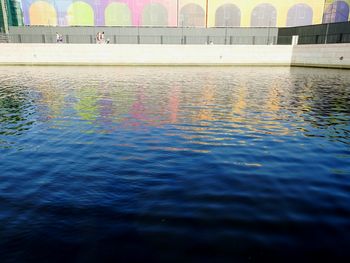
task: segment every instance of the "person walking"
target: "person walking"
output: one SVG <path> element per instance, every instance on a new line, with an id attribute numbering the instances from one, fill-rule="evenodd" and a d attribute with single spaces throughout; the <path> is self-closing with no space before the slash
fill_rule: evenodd
<path id="1" fill-rule="evenodd" d="M 102 32 L 100 41 L 101 41 L 102 44 L 105 44 L 105 34 L 106 33 Z"/>
<path id="2" fill-rule="evenodd" d="M 99 31 L 96 36 L 96 43 L 99 44 L 100 44 L 101 34 Z"/>
<path id="3" fill-rule="evenodd" d="M 63 41 L 63 36 L 61 35 L 57 32 L 56 33 L 56 43 L 62 43 Z"/>

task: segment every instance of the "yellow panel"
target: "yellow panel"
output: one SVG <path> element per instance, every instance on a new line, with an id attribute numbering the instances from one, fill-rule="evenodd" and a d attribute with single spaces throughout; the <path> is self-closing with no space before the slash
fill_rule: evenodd
<path id="1" fill-rule="evenodd" d="M 105 12 L 105 25 L 110 26 L 130 26 L 132 22 L 131 19 L 131 13 L 129 7 L 124 3 L 111 3 L 106 7 Z"/>
<path id="2" fill-rule="evenodd" d="M 57 24 L 57 16 L 55 8 L 50 4 L 44 1 L 37 1 L 31 5 L 29 10 L 30 24 L 31 25 L 45 25 L 56 26 Z"/>
<path id="3" fill-rule="evenodd" d="M 282 27 L 286 26 L 288 10 L 292 7 L 297 4 L 306 4 L 312 8 L 313 12 L 313 17 L 312 24 L 318 24 L 322 23 L 322 17 L 324 4 L 324 0 L 218 0 L 212 1 L 208 0 L 209 9 L 208 18 L 208 27 L 211 27 L 215 26 L 215 15 L 217 8 L 225 4 L 234 4 L 240 9 L 241 13 L 241 27 L 249 27 L 251 22 L 251 14 L 254 8 L 260 4 L 270 4 L 276 8 L 277 12 L 277 26 Z M 202 1 L 186 0 L 180 0 L 182 4 L 182 2 L 202 3 Z"/>

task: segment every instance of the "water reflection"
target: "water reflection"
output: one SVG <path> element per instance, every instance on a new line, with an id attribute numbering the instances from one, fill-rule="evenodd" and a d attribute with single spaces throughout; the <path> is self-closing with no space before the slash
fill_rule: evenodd
<path id="1" fill-rule="evenodd" d="M 350 104 L 349 79 L 337 71 L 325 71 L 323 75 L 316 70 L 305 71 L 298 69 L 276 69 L 278 71 L 241 69 L 232 72 L 228 69 L 221 69 L 211 72 L 196 70 L 167 69 L 155 72 L 151 69 L 139 68 L 135 70 L 121 69 L 102 69 L 98 75 L 95 70 L 75 68 L 71 71 L 63 68 L 24 68 L 5 68 L 0 73 L 7 78 L 1 82 L 1 134 L 6 135 L 22 133 L 27 130 L 36 122 L 51 120 L 52 125 L 56 125 L 60 120 L 69 118 L 74 122 L 81 120 L 101 131 L 111 130 L 118 123 L 121 127 L 150 126 L 158 127 L 170 124 L 179 124 L 178 128 L 190 132 L 181 135 L 192 140 L 197 136 L 218 140 L 218 129 L 225 133 L 244 133 L 248 131 L 257 135 L 264 134 L 282 136 L 302 131 L 308 136 L 326 136 L 344 141 L 348 135 Z M 192 74 L 197 74 L 196 80 L 192 81 Z M 315 132 L 311 129 L 322 129 Z M 72 71 L 79 71 L 75 75 Z M 218 128 L 218 122 L 222 123 Z"/>
<path id="2" fill-rule="evenodd" d="M 220 254 L 224 262 L 266 261 L 279 254 L 282 263 L 292 251 L 311 251 L 312 255 L 324 253 L 336 261 L 335 255 L 348 255 L 350 206 L 350 152 L 349 148 L 350 130 L 350 76 L 347 71 L 290 68 L 226 68 L 80 67 L 0 67 L 0 236 L 0 258 L 8 256 L 10 262 L 27 262 L 28 254 L 35 263 L 47 257 L 62 262 L 79 257 L 105 259 L 114 254 L 128 260 L 142 247 L 150 253 L 141 254 L 142 259 L 125 261 L 154 261 L 151 255 L 161 255 L 163 261 L 183 262 L 188 260 L 189 250 L 194 256 L 194 262 L 208 262 L 208 254 L 202 252 L 211 250 L 214 262 Z M 261 254 L 255 251 L 263 251 L 266 260 L 261 260 Z"/>
<path id="3" fill-rule="evenodd" d="M 316 76 L 310 77 L 304 72 L 300 71 L 296 71 L 299 77 L 295 77 L 296 73 L 292 72 L 293 79 L 291 93 L 292 95 L 290 103 L 293 108 L 293 112 L 295 112 L 310 126 L 303 130 L 306 136 L 324 136 L 328 138 L 338 140 L 348 144 L 349 117 L 350 107 L 350 91 L 347 77 L 337 71 L 333 72 L 333 74 L 329 76 L 316 73 Z"/>
<path id="4" fill-rule="evenodd" d="M 169 99 L 169 111 L 170 113 L 169 122 L 173 124 L 176 124 L 178 119 L 179 104 L 180 100 L 179 98 L 180 94 L 180 88 L 176 86 L 172 86 L 170 90 Z"/>
<path id="5" fill-rule="evenodd" d="M 98 104 L 97 105 L 98 95 L 94 87 L 84 87 L 77 91 L 76 97 L 78 97 L 77 102 L 74 106 L 75 110 L 76 110 L 78 115 L 84 120 L 87 120 L 91 124 L 99 117 Z"/>
<path id="6" fill-rule="evenodd" d="M 35 120 L 32 115 L 35 113 L 36 109 L 35 105 L 32 100 L 33 99 L 28 92 L 24 89 L 17 87 L 19 86 L 9 87 L 4 85 L 0 85 L 0 135 L 20 135 L 28 130 L 33 124 Z"/>

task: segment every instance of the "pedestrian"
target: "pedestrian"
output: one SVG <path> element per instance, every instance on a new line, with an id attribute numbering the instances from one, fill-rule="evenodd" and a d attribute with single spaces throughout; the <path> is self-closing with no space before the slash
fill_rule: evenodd
<path id="1" fill-rule="evenodd" d="M 100 38 L 102 44 L 106 43 L 105 42 L 105 34 L 106 33 L 102 32 L 101 36 L 101 40 Z"/>
<path id="2" fill-rule="evenodd" d="M 57 32 L 56 33 L 56 43 L 62 43 L 63 41 L 63 36 L 61 35 Z"/>
<path id="3" fill-rule="evenodd" d="M 96 43 L 100 44 L 101 38 L 101 34 L 99 31 L 96 36 Z"/>

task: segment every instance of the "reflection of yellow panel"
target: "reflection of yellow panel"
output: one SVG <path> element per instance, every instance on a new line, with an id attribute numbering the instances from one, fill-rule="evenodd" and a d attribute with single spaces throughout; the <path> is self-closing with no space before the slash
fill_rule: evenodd
<path id="1" fill-rule="evenodd" d="M 98 96 L 96 91 L 95 88 L 85 87 L 84 87 L 78 91 L 78 95 L 79 99 L 74 108 L 77 112 L 78 115 L 84 120 L 91 121 L 95 121 L 99 116 L 97 101 Z"/>
<path id="2" fill-rule="evenodd" d="M 215 15 L 216 11 L 221 5 L 228 4 L 234 4 L 240 9 L 241 13 L 241 27 L 250 27 L 251 14 L 253 10 L 256 6 L 260 4 L 267 3 L 272 5 L 276 8 L 277 12 L 277 26 L 282 27 L 286 26 L 288 10 L 295 5 L 300 3 L 309 5 L 313 11 L 313 24 L 318 24 L 322 22 L 322 17 L 324 4 L 324 0 L 221 0 L 211 1 L 209 0 L 208 3 L 209 7 L 208 18 L 208 27 L 215 26 Z M 186 0 L 180 0 L 180 2 L 191 2 L 195 3 L 204 1 Z M 205 2 L 204 5 L 205 8 Z"/>
<path id="3" fill-rule="evenodd" d="M 31 5 L 29 10 L 30 24 L 33 25 L 47 25 L 56 26 L 57 24 L 57 16 L 55 8 L 50 4 L 46 2 L 42 1 L 37 1 Z"/>
<path id="4" fill-rule="evenodd" d="M 131 13 L 129 7 L 124 3 L 111 3 L 106 7 L 105 12 L 105 24 L 108 26 L 127 26 L 131 25 Z"/>
<path id="5" fill-rule="evenodd" d="M 80 1 L 79 1 L 72 3 L 69 7 L 67 12 L 67 16 L 68 24 L 74 26 L 93 26 L 94 24 L 94 13 L 92 7 L 88 4 L 84 2 Z"/>

